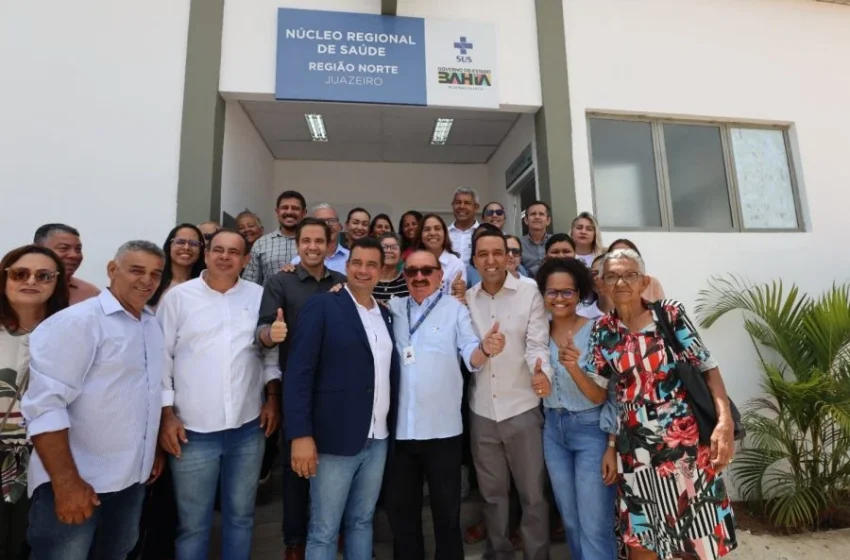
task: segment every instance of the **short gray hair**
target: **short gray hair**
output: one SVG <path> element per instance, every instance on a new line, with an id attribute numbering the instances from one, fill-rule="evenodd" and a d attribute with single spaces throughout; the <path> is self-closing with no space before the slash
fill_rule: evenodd
<path id="1" fill-rule="evenodd" d="M 263 226 L 260 217 L 255 213 L 247 209 L 238 214 L 236 217 L 236 221 L 246 217 L 251 217 L 255 219 L 258 225 Z"/>
<path id="2" fill-rule="evenodd" d="M 165 255 L 162 249 L 152 242 L 144 240 L 131 240 L 121 245 L 117 251 L 114 258 L 115 261 L 119 261 L 125 254 L 132 252 L 144 252 L 158 257 L 165 260 Z"/>
<path id="3" fill-rule="evenodd" d="M 454 200 L 458 194 L 472 196 L 476 204 L 479 204 L 479 196 L 476 190 L 472 188 L 466 187 L 458 187 L 454 192 L 452 200 Z"/>
<path id="4" fill-rule="evenodd" d="M 392 239 L 396 241 L 397 243 L 401 244 L 401 239 L 399 235 L 393 232 L 386 232 L 380 236 L 379 241 L 383 241 L 385 239 Z"/>
<path id="5" fill-rule="evenodd" d="M 602 270 L 604 270 L 605 264 L 610 261 L 626 259 L 634 262 L 638 267 L 641 273 L 645 274 L 646 270 L 645 263 L 641 256 L 635 251 L 631 249 L 616 249 L 616 250 L 606 253 L 601 261 Z"/>
<path id="6" fill-rule="evenodd" d="M 327 209 L 333 211 L 338 219 L 338 213 L 331 204 L 323 202 L 324 203 L 319 203 L 313 206 L 309 213 L 315 217 L 315 212 L 319 210 Z"/>

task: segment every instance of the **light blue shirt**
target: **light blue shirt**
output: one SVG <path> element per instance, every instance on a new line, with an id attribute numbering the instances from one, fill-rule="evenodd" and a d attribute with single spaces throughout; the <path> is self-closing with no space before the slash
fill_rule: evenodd
<path id="1" fill-rule="evenodd" d="M 333 255 L 325 258 L 325 264 L 326 268 L 340 273 L 341 274 L 346 275 L 346 266 L 350 252 L 345 248 L 340 245 L 337 245 L 337 250 Z M 296 256 L 291 262 L 291 264 L 297 264 L 301 262 L 300 254 Z"/>
<path id="2" fill-rule="evenodd" d="M 27 423 L 28 437 L 69 429 L 70 448 L 79 474 L 97 493 L 116 492 L 147 481 L 152 469 L 160 420 L 162 396 L 161 380 L 165 359 L 163 334 L 154 316 L 147 308 L 139 320 L 126 311 L 108 289 L 100 295 L 70 307 L 50 317 L 33 332 L 30 338 L 31 362 L 29 387 L 22 400 L 22 411 Z M 28 483 L 30 497 L 36 488 L 51 480 L 35 450 L 31 458 Z"/>
<path id="3" fill-rule="evenodd" d="M 388 302 L 392 313 L 396 347 L 400 355 L 401 369 L 396 440 L 426 440 L 453 437 L 461 434 L 463 430 L 461 411 L 463 381 L 458 356 L 460 355 L 470 371 L 478 371 L 469 362 L 480 341 L 475 334 L 468 309 L 453 297 L 444 295 L 415 332 L 411 341 L 407 311 L 407 301 L 411 301 L 411 320 L 414 325 L 440 293 L 435 293 L 419 305 L 411 298 L 394 298 Z M 415 363 L 405 363 L 405 348 L 413 346 Z"/>

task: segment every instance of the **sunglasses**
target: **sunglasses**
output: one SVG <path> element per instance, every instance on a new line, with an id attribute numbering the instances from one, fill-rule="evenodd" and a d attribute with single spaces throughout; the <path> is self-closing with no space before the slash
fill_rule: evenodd
<path id="1" fill-rule="evenodd" d="M 6 269 L 5 270 L 9 279 L 16 282 L 28 282 L 31 277 L 34 276 L 37 283 L 46 284 L 51 282 L 56 278 L 58 273 L 55 271 L 50 271 L 45 269 L 33 270 L 21 267 L 11 267 Z"/>
<path id="2" fill-rule="evenodd" d="M 213 233 L 206 233 L 202 235 L 204 236 L 203 237 L 207 242 L 210 241 L 215 234 Z"/>
<path id="3" fill-rule="evenodd" d="M 522 248 L 508 248 L 507 250 L 509 254 L 516 256 L 521 256 L 522 252 Z"/>
<path id="4" fill-rule="evenodd" d="M 500 216 L 504 216 L 506 212 L 502 209 L 489 209 L 484 212 L 485 217 Z"/>
<path id="5" fill-rule="evenodd" d="M 426 266 L 417 268 L 415 267 L 405 267 L 403 270 L 404 275 L 409 278 L 414 278 L 421 273 L 423 277 L 430 277 L 435 271 L 440 269 L 434 267 Z"/>
<path id="6" fill-rule="evenodd" d="M 192 248 L 200 248 L 204 244 L 196 240 L 191 240 L 180 238 L 174 238 L 171 242 L 174 246 L 181 247 L 188 246 Z"/>

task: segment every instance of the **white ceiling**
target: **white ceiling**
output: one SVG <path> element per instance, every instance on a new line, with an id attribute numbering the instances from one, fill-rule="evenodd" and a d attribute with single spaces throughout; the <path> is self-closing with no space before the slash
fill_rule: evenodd
<path id="1" fill-rule="evenodd" d="M 520 116 L 516 113 L 493 111 L 452 110 L 424 107 L 385 106 L 362 104 L 346 104 L 244 100 L 240 102 L 276 159 L 303 160 L 432 163 L 486 163 Z M 308 113 L 317 113 L 323 115 L 329 142 L 312 142 L 304 115 Z M 429 144 L 437 117 L 455 119 L 447 144 L 439 146 Z"/>

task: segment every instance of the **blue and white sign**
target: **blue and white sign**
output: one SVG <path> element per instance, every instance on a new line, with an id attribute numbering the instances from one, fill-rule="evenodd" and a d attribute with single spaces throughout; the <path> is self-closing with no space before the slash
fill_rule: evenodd
<path id="1" fill-rule="evenodd" d="M 281 100 L 298 100 L 498 108 L 498 91 L 494 78 L 496 63 L 494 29 L 488 24 L 429 20 L 418 18 L 366 14 L 280 8 L 278 15 L 277 68 L 275 98 Z"/>

